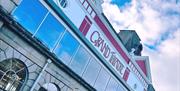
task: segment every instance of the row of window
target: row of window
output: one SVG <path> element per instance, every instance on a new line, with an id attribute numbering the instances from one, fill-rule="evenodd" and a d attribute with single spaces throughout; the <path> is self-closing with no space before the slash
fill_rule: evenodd
<path id="1" fill-rule="evenodd" d="M 129 65 L 132 70 L 138 78 L 143 84 L 145 87 L 146 89 L 148 86 L 148 85 L 145 80 L 137 69 L 132 62 L 129 62 Z"/>
<path id="2" fill-rule="evenodd" d="M 23 0 L 16 10 L 12 13 L 16 20 L 18 22 L 32 34 L 32 37 L 35 37 L 42 41 L 50 50 L 51 52 L 55 53 L 58 58 L 65 64 L 86 81 L 95 88 L 99 91 L 124 91 L 123 87 L 115 80 L 111 74 L 107 72 L 107 69 L 106 69 L 92 57 L 82 45 L 76 40 L 60 22 L 37 0 Z"/>
<path id="3" fill-rule="evenodd" d="M 96 14 L 92 7 L 87 0 L 80 0 L 81 3 L 87 11 L 91 16 L 93 19 L 96 15 Z"/>
<path id="4" fill-rule="evenodd" d="M 75 72 L 80 76 L 87 82 L 92 86 L 98 91 L 125 91 L 121 85 L 122 84 L 120 84 L 115 80 L 111 74 L 107 72 L 107 69 L 106 69 L 99 63 L 80 45 L 77 49 L 77 50 L 74 55 L 75 56 L 69 57 L 73 59 L 67 64 L 74 72 Z M 65 59 L 64 61 L 66 61 Z"/>

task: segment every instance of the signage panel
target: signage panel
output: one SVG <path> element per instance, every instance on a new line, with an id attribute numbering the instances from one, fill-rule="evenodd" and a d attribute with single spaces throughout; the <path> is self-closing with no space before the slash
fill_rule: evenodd
<path id="1" fill-rule="evenodd" d="M 133 90 L 138 91 L 143 91 L 148 88 L 139 80 L 137 75 L 134 74 L 132 70 L 129 66 L 128 64 L 131 63 L 129 59 L 125 53 L 116 42 L 114 39 L 112 42 L 113 37 L 109 32 L 106 27 L 99 18 L 94 10 L 90 5 L 86 7 L 84 11 L 83 6 L 84 8 L 83 3 L 88 1 L 86 0 L 81 0 L 82 6 L 78 3 L 77 4 L 78 0 L 70 0 L 69 3 L 70 4 L 68 7 L 64 8 L 61 7 L 58 1 L 60 0 L 53 0 L 55 4 L 60 8 L 58 9 L 62 9 L 65 14 L 84 35 L 85 37 L 91 44 L 99 53 L 105 60 L 111 68 L 115 70 L 119 75 Z M 92 12 L 88 11 L 86 12 L 85 10 L 88 10 L 88 7 L 92 8 Z M 86 17 L 86 21 L 84 21 L 85 19 Z M 87 26 L 88 24 L 88 28 Z M 88 3 L 89 5 L 89 2 Z M 108 36 L 109 35 L 111 36 Z"/>
<path id="2" fill-rule="evenodd" d="M 127 66 L 126 64 L 121 61 L 122 59 L 123 58 L 119 58 L 122 56 L 118 55 L 117 49 L 116 51 L 115 48 L 113 48 L 111 44 L 99 29 L 93 24 L 92 25 L 87 34 L 86 37 L 88 40 L 103 57 L 111 66 L 112 67 L 113 67 L 120 76 L 123 77 L 125 70 Z"/>

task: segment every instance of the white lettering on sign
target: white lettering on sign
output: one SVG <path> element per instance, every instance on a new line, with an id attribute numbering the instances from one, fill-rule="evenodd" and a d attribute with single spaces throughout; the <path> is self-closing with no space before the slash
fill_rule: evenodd
<path id="1" fill-rule="evenodd" d="M 116 53 L 113 51 L 112 50 L 108 44 L 103 38 L 98 31 L 93 31 L 91 35 L 90 36 L 90 41 L 96 48 L 97 49 L 98 49 L 104 58 L 108 60 L 107 61 L 118 71 L 118 74 L 119 72 L 122 76 L 124 72 L 124 66 L 117 57 Z"/>

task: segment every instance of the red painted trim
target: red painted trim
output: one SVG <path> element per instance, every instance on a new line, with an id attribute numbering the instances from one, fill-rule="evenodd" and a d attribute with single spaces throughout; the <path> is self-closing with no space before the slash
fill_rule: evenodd
<path id="1" fill-rule="evenodd" d="M 123 76 L 123 78 L 126 82 L 129 76 L 130 71 L 127 67 Z"/>
<path id="2" fill-rule="evenodd" d="M 128 57 L 122 49 L 117 42 L 113 37 L 107 28 L 100 19 L 97 15 L 94 17 L 94 19 L 98 25 L 102 30 L 106 36 L 111 42 L 116 49 L 121 55 L 128 64 L 130 60 Z"/>
<path id="3" fill-rule="evenodd" d="M 85 37 L 90 28 L 92 23 L 88 17 L 86 15 L 83 21 L 80 26 L 79 30 L 84 34 Z"/>
<path id="4" fill-rule="evenodd" d="M 141 60 L 136 60 L 136 62 L 143 72 L 147 77 L 147 71 L 145 61 Z"/>
<path id="5" fill-rule="evenodd" d="M 86 19 L 84 19 L 80 26 L 79 30 L 82 32 L 83 32 L 84 28 L 85 27 L 87 23 Z"/>
<path id="6" fill-rule="evenodd" d="M 86 35 L 89 30 L 91 25 L 88 23 L 87 23 L 85 28 L 83 32 L 84 36 L 86 36 Z"/>

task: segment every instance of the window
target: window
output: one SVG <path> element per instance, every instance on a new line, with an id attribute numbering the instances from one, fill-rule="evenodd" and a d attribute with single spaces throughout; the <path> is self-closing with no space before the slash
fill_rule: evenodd
<path id="1" fill-rule="evenodd" d="M 19 91 L 27 79 L 27 75 L 28 71 L 27 68 L 24 63 L 23 64 L 20 60 L 14 59 L 6 59 L 8 60 L 1 61 L 0 64 L 0 90 L 11 91 Z"/>
<path id="2" fill-rule="evenodd" d="M 96 4 L 96 0 L 92 0 L 93 3 Z"/>
<path id="3" fill-rule="evenodd" d="M 55 51 L 54 50 L 55 53 L 58 57 L 59 58 L 66 64 L 68 64 L 70 61 L 72 57 L 76 51 L 79 45 L 78 41 L 68 32 L 67 31 L 58 45 Z"/>
<path id="4" fill-rule="evenodd" d="M 89 61 L 90 57 L 89 53 L 81 46 L 78 51 L 75 55 L 75 57 L 73 59 L 71 64 L 70 65 L 70 66 L 72 69 L 73 70 L 78 74 L 80 74 L 81 76 L 83 69 L 84 71 L 85 67 Z"/>
<path id="5" fill-rule="evenodd" d="M 58 85 L 57 85 L 53 83 L 47 83 L 45 84 L 41 87 L 40 88 L 38 91 L 61 91 Z"/>
<path id="6" fill-rule="evenodd" d="M 67 2 L 68 4 L 67 0 L 54 0 L 54 1 L 57 5 L 63 7 L 61 8 L 66 8 L 67 6 Z"/>
<path id="7" fill-rule="evenodd" d="M 92 10 L 91 16 L 93 19 L 96 15 L 97 14 L 93 11 Z"/>
<path id="8" fill-rule="evenodd" d="M 65 8 L 67 5 L 67 0 L 60 0 L 60 3 L 63 8 Z"/>
<path id="9" fill-rule="evenodd" d="M 96 79 L 101 68 L 102 67 L 98 64 L 100 63 L 96 63 L 98 62 L 94 59 L 91 59 L 90 63 L 88 65 L 86 70 L 83 75 L 83 77 L 89 84 L 93 85 Z"/>
<path id="10" fill-rule="evenodd" d="M 116 91 L 127 91 L 129 90 L 125 90 L 123 86 L 121 85 L 119 85 Z"/>
<path id="11" fill-rule="evenodd" d="M 112 78 L 111 78 L 106 88 L 106 91 L 116 91 L 116 90 L 118 87 L 118 83 Z"/>
<path id="12" fill-rule="evenodd" d="M 80 0 L 81 3 L 85 2 L 83 1 L 85 0 Z"/>
<path id="13" fill-rule="evenodd" d="M 52 50 L 55 46 L 55 43 L 56 45 L 58 39 L 60 36 L 61 35 L 62 35 L 65 30 L 65 29 L 61 24 L 52 14 L 48 14 L 47 18 L 45 20 L 42 24 L 37 33 L 35 36 L 38 38 L 46 45 Z"/>
<path id="14" fill-rule="evenodd" d="M 88 5 L 87 1 L 84 1 L 83 5 L 85 8 L 86 10 L 88 8 L 89 4 Z"/>
<path id="15" fill-rule="evenodd" d="M 30 32 L 33 34 L 33 32 L 34 34 L 36 30 L 44 18 L 48 11 L 39 1 L 40 0 L 22 0 L 21 4 L 18 6 L 12 14 L 17 22 L 18 22 L 25 28 Z"/>
<path id="16" fill-rule="evenodd" d="M 87 10 L 90 14 L 92 11 L 92 9 L 90 5 Z"/>
<path id="17" fill-rule="evenodd" d="M 107 70 L 102 69 L 101 70 L 97 79 L 94 87 L 95 87 L 97 91 L 104 91 L 107 84 L 109 80 L 110 76 L 106 71 Z"/>

